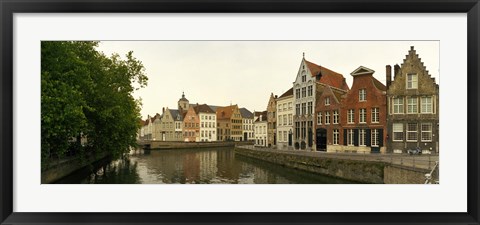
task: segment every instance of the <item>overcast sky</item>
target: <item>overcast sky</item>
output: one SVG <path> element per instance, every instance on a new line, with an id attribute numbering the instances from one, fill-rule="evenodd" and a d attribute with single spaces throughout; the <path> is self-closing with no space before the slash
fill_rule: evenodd
<path id="1" fill-rule="evenodd" d="M 148 86 L 134 93 L 135 98 L 142 98 L 143 106 L 141 113 L 143 119 L 156 113 L 161 113 L 162 107 L 177 108 L 177 103 L 183 92 L 191 104 L 229 105 L 234 103 L 253 111 L 265 110 L 271 93 L 279 96 L 292 87 L 299 68 L 303 51 L 307 60 L 342 74 L 347 79 L 347 84 L 351 87 L 353 80 L 350 73 L 360 66 L 367 67 L 375 71 L 374 76 L 385 85 L 385 65 L 401 64 L 411 46 L 414 46 L 417 52 L 432 76 L 439 83 L 439 42 L 435 41 L 257 41 L 101 41 L 98 50 L 103 52 L 107 55 L 117 53 L 123 56 L 129 51 L 133 51 L 136 58 L 142 62 L 146 70 L 146 74 L 149 78 Z"/>

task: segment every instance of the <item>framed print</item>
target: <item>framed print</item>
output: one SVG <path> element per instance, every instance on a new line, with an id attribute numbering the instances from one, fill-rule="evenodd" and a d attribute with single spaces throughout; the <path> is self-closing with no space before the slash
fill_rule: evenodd
<path id="1" fill-rule="evenodd" d="M 75 2 L 53 1 L 1 1 L 2 19 L 1 101 L 1 224 L 110 224 L 114 223 L 185 224 L 272 224 L 276 223 L 363 224 L 479 224 L 478 167 L 478 99 L 479 1 L 423 1 L 401 2 L 344 1 L 336 3 L 323 1 L 297 2 L 276 0 L 252 2 L 191 1 L 175 2 L 85 1 Z"/>

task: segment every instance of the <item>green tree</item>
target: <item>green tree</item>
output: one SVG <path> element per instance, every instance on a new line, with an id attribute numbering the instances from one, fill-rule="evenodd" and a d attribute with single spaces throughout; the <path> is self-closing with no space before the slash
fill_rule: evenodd
<path id="1" fill-rule="evenodd" d="M 129 52 L 123 61 L 118 54 L 108 57 L 96 50 L 98 42 L 46 41 L 41 44 L 41 132 L 42 169 L 53 158 L 61 158 L 73 150 L 79 155 L 84 155 L 91 152 L 106 152 L 115 156 L 123 154 L 136 144 L 136 134 L 139 127 L 138 121 L 140 117 L 140 102 L 132 97 L 133 91 L 146 86 L 148 80 L 142 63 L 133 57 L 133 53 Z M 88 138 L 88 144 L 85 148 L 78 145 L 81 135 Z"/>

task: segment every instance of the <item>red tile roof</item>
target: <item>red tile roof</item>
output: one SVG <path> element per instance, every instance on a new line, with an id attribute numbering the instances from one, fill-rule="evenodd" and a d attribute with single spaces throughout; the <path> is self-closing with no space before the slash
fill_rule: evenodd
<path id="1" fill-rule="evenodd" d="M 349 90 L 349 88 L 347 84 L 343 75 L 326 68 L 305 60 L 306 63 L 312 75 L 312 76 L 316 76 L 320 73 L 322 75 L 319 82 L 321 83 L 330 85 L 330 86 L 345 90 Z"/>
<path id="2" fill-rule="evenodd" d="M 216 112 L 217 120 L 228 119 L 230 119 L 232 116 L 235 108 L 239 106 L 236 105 L 232 105 L 230 106 L 222 107 L 218 107 L 216 110 Z"/>
<path id="3" fill-rule="evenodd" d="M 382 91 L 386 91 L 387 89 L 385 85 L 379 81 L 374 77 L 372 75 L 372 81 L 375 87 L 380 90 Z"/>

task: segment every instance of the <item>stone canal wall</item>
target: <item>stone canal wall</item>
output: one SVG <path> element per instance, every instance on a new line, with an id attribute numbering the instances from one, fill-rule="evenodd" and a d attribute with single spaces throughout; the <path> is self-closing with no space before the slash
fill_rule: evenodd
<path id="1" fill-rule="evenodd" d="M 425 183 L 425 174 L 429 173 L 429 171 L 425 169 L 423 169 L 408 167 L 397 165 L 386 165 L 384 171 L 384 183 L 389 184 L 421 184 Z"/>
<path id="2" fill-rule="evenodd" d="M 235 153 L 241 155 L 266 161 L 288 167 L 325 175 L 363 183 L 386 184 L 423 184 L 425 181 L 425 175 L 429 170 L 396 165 L 392 165 L 388 163 L 382 162 L 365 161 L 325 157 L 316 157 L 286 152 L 259 150 L 240 148 L 235 148 Z"/>
<path id="3" fill-rule="evenodd" d="M 254 150 L 241 148 L 236 148 L 234 153 L 258 159 L 297 169 L 344 179 L 365 183 L 383 183 L 384 171 L 384 163 L 376 162 L 368 162 L 342 159 L 326 158 L 314 157 L 294 154 L 290 154 L 286 152 L 274 152 L 258 150 Z"/>
<path id="4" fill-rule="evenodd" d="M 197 148 L 204 148 L 223 147 L 231 147 L 250 144 L 253 144 L 253 142 L 199 142 L 181 142 L 159 141 L 149 141 L 151 142 L 145 144 L 143 145 L 147 145 L 149 144 L 150 149 L 176 149 Z"/>
<path id="5" fill-rule="evenodd" d="M 82 160 L 78 157 L 70 159 L 62 160 L 61 162 L 57 162 L 53 165 L 47 169 L 41 172 L 41 184 L 47 184 L 52 183 L 57 181 L 76 171 L 94 163 L 100 160 L 107 158 L 109 156 L 105 153 L 103 153 L 95 156 L 91 156 L 82 162 Z"/>

